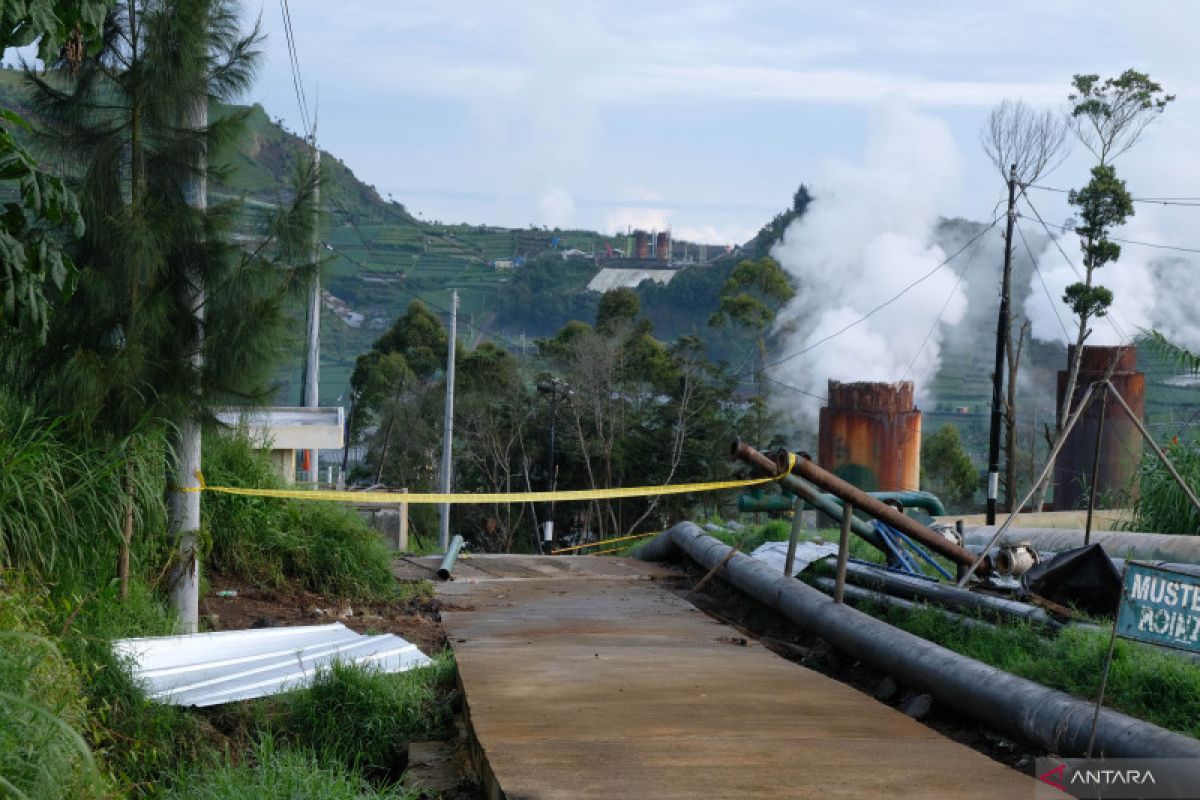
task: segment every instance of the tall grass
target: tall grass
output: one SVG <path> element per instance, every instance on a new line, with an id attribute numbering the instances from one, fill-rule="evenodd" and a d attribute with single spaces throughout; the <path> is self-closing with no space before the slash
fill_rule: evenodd
<path id="1" fill-rule="evenodd" d="M 398 779 L 406 767 L 406 747 L 409 742 L 444 738 L 451 718 L 454 664 L 449 654 L 441 654 L 429 666 L 397 674 L 382 674 L 370 666 L 337 663 L 317 673 L 311 687 L 286 697 L 286 711 L 272 728 L 276 734 L 289 742 L 314 751 L 326 762 L 337 762 L 377 779 Z"/>
<path id="2" fill-rule="evenodd" d="M 328 763 L 308 750 L 279 748 L 270 736 L 265 736 L 256 744 L 249 761 L 235 762 L 228 758 L 216 768 L 183 773 L 166 797 L 181 800 L 296 800 L 300 798 L 320 798 L 324 800 L 417 800 L 421 795 L 416 791 L 407 791 L 393 784 L 377 789 L 358 772 L 336 763 Z"/>
<path id="3" fill-rule="evenodd" d="M 114 576 L 127 502 L 127 475 L 131 479 L 136 531 L 159 529 L 165 517 L 162 502 L 166 452 L 162 432 L 148 427 L 117 443 L 106 446 L 83 443 L 66 434 L 60 421 L 43 419 L 5 393 L 0 393 L 0 567 L 25 569 L 56 582 L 73 581 L 94 585 L 99 579 Z M 162 555 L 160 537 L 140 537 L 136 552 L 147 558 Z"/>
<path id="4" fill-rule="evenodd" d="M 210 566 L 222 574 L 239 577 L 260 585 L 276 587 L 291 579 L 298 579 L 307 589 L 369 599 L 391 597 L 395 590 L 395 580 L 390 570 L 391 554 L 379 535 L 351 509 L 333 503 L 212 494 L 206 494 L 202 506 L 203 524 L 211 543 Z M 203 454 L 205 478 L 210 484 L 260 488 L 280 488 L 282 484 L 265 452 L 257 450 L 245 435 L 212 434 L 205 437 Z"/>
<path id="5" fill-rule="evenodd" d="M 1133 513 L 1129 524 L 1130 530 L 1175 534 L 1200 535 L 1200 511 L 1191 502 L 1174 478 L 1158 459 L 1148 455 L 1143 459 L 1139 475 L 1139 495 L 1133 506 Z M 1165 449 L 1166 455 L 1195 493 L 1200 493 L 1200 440 L 1194 439 L 1190 442 L 1172 441 Z"/>
<path id="6" fill-rule="evenodd" d="M 1028 625 L 1010 624 L 989 628 L 949 625 L 935 609 L 908 611 L 863 607 L 862 609 L 916 635 L 1003 670 L 1091 701 L 1096 698 L 1109 640 L 1108 631 L 1068 627 L 1052 639 Z M 1165 651 L 1124 640 L 1117 640 L 1104 704 L 1130 715 L 1200 739 L 1200 664 Z"/>

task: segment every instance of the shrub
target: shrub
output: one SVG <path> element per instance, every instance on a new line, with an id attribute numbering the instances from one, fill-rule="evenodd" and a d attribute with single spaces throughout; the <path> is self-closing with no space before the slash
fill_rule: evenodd
<path id="1" fill-rule="evenodd" d="M 215 571 L 265 586 L 277 587 L 289 578 L 300 580 L 307 589 L 364 598 L 389 597 L 396 589 L 390 569 L 391 554 L 378 534 L 352 510 L 333 503 L 208 493 L 202 506 L 203 522 L 212 548 L 208 562 Z M 210 484 L 258 488 L 280 488 L 282 484 L 265 453 L 257 450 L 245 435 L 210 435 L 204 441 L 204 474 Z"/>
<path id="2" fill-rule="evenodd" d="M 1139 531 L 1178 534 L 1200 534 L 1200 510 L 1196 509 L 1174 478 L 1158 459 L 1147 455 L 1140 466 L 1139 495 L 1134 504 L 1130 529 Z M 1200 440 L 1185 444 L 1176 439 L 1165 448 L 1166 455 L 1184 479 L 1194 490 L 1200 490 Z"/>
<path id="3" fill-rule="evenodd" d="M 338 764 L 325 764 L 309 751 L 277 748 L 271 737 L 263 737 L 254 749 L 250 762 L 235 763 L 228 758 L 216 768 L 183 773 L 166 797 L 190 800 L 293 800 L 297 798 L 321 798 L 325 800 L 416 800 L 420 793 L 406 791 L 395 785 L 377 789 L 366 781 L 361 774 Z"/>
<path id="4" fill-rule="evenodd" d="M 430 666 L 396 674 L 384 674 L 369 666 L 336 663 L 327 669 L 320 670 L 309 688 L 289 695 L 275 732 L 292 744 L 310 749 L 326 761 L 332 760 L 372 777 L 398 778 L 405 768 L 407 742 L 437 738 L 443 735 L 451 717 L 450 701 L 453 695 L 453 662 L 448 655 L 440 655 Z"/>

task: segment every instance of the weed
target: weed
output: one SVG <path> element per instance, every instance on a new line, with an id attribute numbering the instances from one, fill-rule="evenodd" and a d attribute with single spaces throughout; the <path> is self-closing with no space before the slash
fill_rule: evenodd
<path id="1" fill-rule="evenodd" d="M 352 510 L 333 503 L 213 494 L 206 495 L 202 509 L 204 525 L 211 541 L 210 565 L 215 571 L 265 586 L 278 587 L 289 579 L 298 579 L 310 590 L 361 599 L 387 599 L 395 594 L 395 581 L 390 570 L 391 555 L 380 537 Z M 266 488 L 278 488 L 282 485 L 265 454 L 255 448 L 246 435 L 211 435 L 204 442 L 204 470 L 208 481 L 215 485 Z"/>
<path id="2" fill-rule="evenodd" d="M 285 697 L 286 709 L 275 725 L 275 734 L 292 744 L 312 750 L 324 761 L 335 761 L 374 778 L 398 779 L 405 767 L 407 742 L 443 738 L 451 717 L 454 665 L 448 653 L 435 658 L 431 666 L 396 674 L 383 674 L 368 666 L 335 663 L 327 669 L 320 670 L 309 688 Z"/>
<path id="3" fill-rule="evenodd" d="M 1200 514 L 1171 474 L 1157 459 L 1147 456 L 1141 464 L 1139 478 L 1139 494 L 1134 504 L 1130 530 L 1175 534 L 1200 534 Z M 1174 440 L 1165 449 L 1166 455 L 1187 483 L 1194 488 L 1200 486 L 1200 439 L 1187 443 Z"/>
<path id="4" fill-rule="evenodd" d="M 166 797 L 190 800 L 293 800 L 297 798 L 320 798 L 324 800 L 417 800 L 419 793 L 405 790 L 393 784 L 378 788 L 374 787 L 358 772 L 337 763 L 327 763 L 309 750 L 278 748 L 271 736 L 263 736 L 255 746 L 248 761 L 237 763 L 228 757 L 215 768 L 200 771 L 182 772 Z"/>

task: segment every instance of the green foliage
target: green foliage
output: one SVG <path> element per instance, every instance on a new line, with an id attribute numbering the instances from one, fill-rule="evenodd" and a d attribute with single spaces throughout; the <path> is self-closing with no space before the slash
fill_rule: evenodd
<path id="1" fill-rule="evenodd" d="M 1142 461 L 1139 471 L 1139 492 L 1132 509 L 1133 513 L 1129 525 L 1130 530 L 1171 534 L 1200 535 L 1200 511 L 1192 503 L 1178 483 L 1162 463 L 1148 456 Z M 1193 491 L 1200 491 L 1200 441 L 1193 439 L 1190 443 L 1175 438 L 1163 450 Z"/>
<path id="2" fill-rule="evenodd" d="M 325 763 L 335 762 L 373 778 L 397 779 L 405 768 L 407 743 L 445 737 L 451 718 L 454 664 L 448 653 L 436 657 L 431 666 L 395 674 L 382 674 L 372 667 L 337 663 L 318 672 L 309 688 L 291 694 L 285 699 L 286 710 L 273 726 L 275 736 L 313 752 Z"/>
<path id="3" fill-rule="evenodd" d="M 923 438 L 921 449 L 922 488 L 940 496 L 951 510 L 960 510 L 970 503 L 978 483 L 978 474 L 963 446 L 957 426 L 946 424 L 934 434 Z"/>
<path id="4" fill-rule="evenodd" d="M 62 420 L 43 419 L 8 394 L 0 393 L 0 508 L 0 567 L 19 567 L 45 579 L 69 585 L 93 585 L 114 575 L 127 495 L 126 476 L 131 474 L 136 530 L 144 531 L 162 526 L 164 518 L 162 499 L 165 448 L 162 432 L 142 428 L 112 447 L 89 446 L 68 435 Z M 147 537 L 139 537 L 133 559 L 159 564 L 165 554 Z"/>
<path id="5" fill-rule="evenodd" d="M 7 2 L 0 6 L 0 56 L 10 47 L 23 47 L 38 41 L 37 58 L 48 63 L 53 61 L 68 42 L 73 40 L 80 46 L 93 40 L 114 0 L 19 0 L 15 2 Z"/>
<path id="6" fill-rule="evenodd" d="M 208 494 L 202 506 L 202 524 L 212 544 L 208 563 L 214 571 L 274 588 L 294 579 L 310 590 L 360 598 L 387 598 L 393 596 L 395 581 L 390 571 L 390 554 L 379 536 L 354 511 L 336 503 Z M 216 434 L 204 437 L 204 475 L 211 484 L 275 489 L 283 487 L 265 452 L 257 450 L 245 435 Z"/>
<path id="7" fill-rule="evenodd" d="M 793 196 L 792 204 L 790 208 L 778 214 L 760 230 L 753 242 L 753 253 L 755 258 L 761 258 L 769 255 L 772 247 L 782 239 L 789 225 L 795 220 L 803 216 L 813 199 L 806 185 L 801 184 Z"/>
<path id="8" fill-rule="evenodd" d="M 1200 374 L 1200 354 L 1194 353 L 1170 341 L 1160 332 L 1151 329 L 1148 342 L 1153 350 L 1175 363 L 1181 368 L 1195 374 Z"/>
<path id="9" fill-rule="evenodd" d="M 617 288 L 606 292 L 601 296 L 596 316 L 596 326 L 598 330 L 609 332 L 621 325 L 632 324 L 641 313 L 640 300 L 636 292 L 628 288 Z"/>
<path id="10" fill-rule="evenodd" d="M 1107 652 L 1109 633 L 1105 630 L 1066 628 L 1054 640 L 1027 625 L 1007 624 L 993 629 L 952 625 L 934 610 L 908 611 L 870 609 L 877 615 L 897 626 L 950 649 L 1006 671 L 1067 692 L 1087 700 L 1095 700 L 1099 687 L 1099 677 Z M 1104 703 L 1117 710 L 1191 736 L 1200 736 L 1200 665 L 1172 653 L 1123 640 L 1117 640 Z"/>
<path id="11" fill-rule="evenodd" d="M 1077 135 L 1102 165 L 1106 165 L 1133 146 L 1150 123 L 1160 115 L 1175 97 L 1164 93 L 1161 86 L 1142 73 L 1129 69 L 1117 77 L 1101 80 L 1097 74 L 1075 75 L 1072 81 L 1073 92 L 1068 96 Z"/>
<path id="12" fill-rule="evenodd" d="M 440 318 L 419 301 L 414 300 L 409 305 L 405 314 L 398 318 L 391 328 L 378 339 L 372 349 L 383 354 L 396 353 L 401 354 L 415 376 L 424 379 L 445 368 L 448 345 L 448 334 Z M 352 378 L 352 385 L 357 385 Z"/>
<path id="13" fill-rule="evenodd" d="M 766 256 L 753 261 L 747 260 L 739 263 L 721 290 L 719 310 L 711 316 L 709 324 L 716 327 L 731 323 L 756 331 L 764 331 L 773 320 L 778 309 L 794 296 L 795 292 L 782 268 L 773 258 Z"/>
<path id="14" fill-rule="evenodd" d="M 324 800 L 417 800 L 419 793 L 407 791 L 395 785 L 376 788 L 357 772 L 336 764 L 332 764 L 308 751 L 278 747 L 270 736 L 263 736 L 254 748 L 249 761 L 239 761 L 229 756 L 217 767 L 185 773 L 165 797 L 180 800 L 296 800 L 300 798 L 320 798 Z"/>
<path id="15" fill-rule="evenodd" d="M 104 783 L 88 746 L 78 732 L 86 721 L 86 703 L 79 671 L 46 635 L 44 608 L 47 602 L 45 590 L 15 583 L 11 577 L 0 580 L 0 794 L 20 792 L 29 798 L 88 797 L 101 795 Z"/>

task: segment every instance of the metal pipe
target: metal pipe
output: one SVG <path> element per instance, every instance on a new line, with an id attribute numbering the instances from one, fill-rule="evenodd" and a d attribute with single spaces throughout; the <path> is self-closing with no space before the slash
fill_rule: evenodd
<path id="1" fill-rule="evenodd" d="M 953 623 L 966 627 L 995 629 L 995 625 L 973 617 L 969 617 L 940 607 L 926 605 L 850 584 L 843 587 L 844 599 L 852 605 L 872 604 L 910 612 L 931 610 Z M 821 590 L 824 594 L 836 597 L 836 581 L 826 577 L 818 577 L 812 580 L 812 585 Z"/>
<path id="2" fill-rule="evenodd" d="M 927 692 L 939 703 L 985 723 L 996 731 L 1020 738 L 1046 750 L 1066 757 L 1085 753 L 1091 729 L 1092 703 L 984 664 L 896 628 L 848 606 L 836 604 L 818 590 L 783 575 L 756 559 L 738 553 L 727 562 L 721 576 L 734 586 L 845 653 L 889 675 L 902 684 Z M 1097 750 L 1107 758 L 1170 757 L 1200 758 L 1200 741 L 1104 707 L 1100 713 L 1096 739 Z M 663 560 L 683 553 L 708 569 L 724 560 L 731 549 L 690 523 L 680 523 L 639 549 L 637 556 L 644 560 Z"/>
<path id="3" fill-rule="evenodd" d="M 782 477 L 779 482 L 785 489 L 802 498 L 815 508 L 834 519 L 841 519 L 841 504 L 826 496 L 810 483 L 793 474 Z M 732 447 L 732 456 L 756 469 L 759 473 L 769 476 L 778 476 L 782 470 L 778 468 L 773 460 L 739 440 L 734 440 Z M 855 517 L 851 523 L 851 531 L 887 555 L 888 551 L 880 535 L 871 525 Z"/>
<path id="4" fill-rule="evenodd" d="M 1189 485 L 1183 478 L 1154 439 L 1139 417 L 1131 408 L 1110 380 L 1106 380 L 1105 384 L 1130 419 L 1142 435 L 1144 440 L 1153 450 L 1160 461 L 1173 477 L 1194 506 L 1200 511 L 1200 499 Z"/>
<path id="5" fill-rule="evenodd" d="M 451 540 L 445 554 L 437 571 L 437 577 L 443 581 L 449 580 L 457 558 L 464 542 L 462 535 L 455 535 Z"/>
<path id="6" fill-rule="evenodd" d="M 800 453 L 793 463 L 791 471 L 820 488 L 836 495 L 884 523 L 916 540 L 925 546 L 958 564 L 969 565 L 975 560 L 975 556 L 964 548 L 950 541 L 936 532 L 892 507 L 872 497 L 866 492 L 815 464 L 807 454 Z M 775 461 L 779 470 L 786 469 L 789 459 L 788 451 L 782 449 L 776 452 Z M 990 561 L 985 561 L 977 570 L 982 574 L 988 574 L 991 569 Z"/>
<path id="7" fill-rule="evenodd" d="M 1142 560 L 1200 564 L 1200 536 L 1117 531 L 1093 530 L 1090 541 L 1100 544 L 1109 556 L 1115 558 L 1131 557 Z M 1008 528 L 1003 536 L 997 537 L 998 528 L 986 526 L 966 527 L 964 534 L 964 544 L 972 550 L 979 549 L 996 539 L 995 544 L 1003 545 L 1027 541 L 1040 552 L 1049 551 L 1057 553 L 1080 547 L 1084 545 L 1084 532 L 1080 530 L 1051 528 Z"/>
<path id="8" fill-rule="evenodd" d="M 988 614 L 992 616 L 1059 629 L 1063 624 L 1042 608 L 1029 604 L 974 592 L 955 586 L 875 568 L 852 562 L 847 568 L 848 577 L 852 583 L 890 595 L 912 600 L 920 600 L 956 610 L 967 610 Z"/>
<path id="9" fill-rule="evenodd" d="M 882 491 L 868 492 L 871 496 L 881 501 L 894 501 L 906 508 L 921 508 L 933 517 L 947 516 L 945 506 L 937 495 L 929 492 L 928 491 Z M 792 498 L 782 494 L 765 494 L 760 489 L 739 495 L 737 501 L 738 511 L 745 513 L 768 512 L 783 512 L 792 508 Z M 823 498 L 840 506 L 841 502 L 837 495 L 822 493 Z M 839 513 L 835 518 L 841 518 Z"/>

